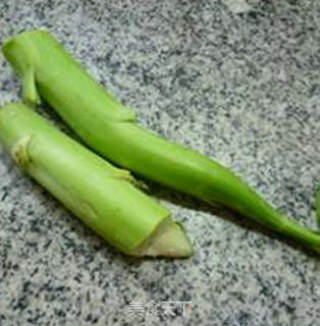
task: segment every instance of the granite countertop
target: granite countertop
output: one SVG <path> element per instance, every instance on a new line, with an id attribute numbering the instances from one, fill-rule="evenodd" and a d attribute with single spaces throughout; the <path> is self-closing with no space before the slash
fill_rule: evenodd
<path id="1" fill-rule="evenodd" d="M 311 0 L 300 1 L 225 0 L 209 1 L 175 0 L 43 1 L 1 0 L 0 5 L 0 42 L 22 30 L 42 26 L 53 32 L 80 61 L 109 89 L 127 105 L 134 108 L 142 124 L 170 139 L 192 147 L 230 167 L 277 207 L 303 225 L 316 228 L 314 205 L 315 190 L 320 183 L 320 2 Z M 198 201 L 150 183 L 150 192 L 172 211 L 175 218 L 183 223 L 195 247 L 195 255 L 187 260 L 138 260 L 125 257 L 111 248 L 83 225 L 44 190 L 18 170 L 0 147 L 0 326 L 59 325 L 134 325 L 283 326 L 320 325 L 320 258 L 313 254 L 230 212 L 210 208 Z M 20 98 L 20 83 L 1 54 L 0 59 L 0 105 Z M 50 110 L 44 109 L 53 119 L 57 119 Z"/>

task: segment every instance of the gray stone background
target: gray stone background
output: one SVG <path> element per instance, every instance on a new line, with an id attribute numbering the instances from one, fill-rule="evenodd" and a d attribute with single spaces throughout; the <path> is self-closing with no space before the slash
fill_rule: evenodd
<path id="1" fill-rule="evenodd" d="M 314 196 L 320 181 L 320 85 L 319 81 L 320 49 L 320 2 L 313 0 L 254 0 L 196 1 L 186 0 L 38 1 L 0 0 L 0 42 L 22 30 L 42 26 L 51 30 L 80 61 L 108 88 L 129 106 L 134 108 L 142 124 L 167 138 L 189 146 L 227 165 L 246 180 L 268 200 L 303 225 L 315 227 Z M 172 211 L 175 218 L 183 223 L 194 245 L 195 255 L 189 260 L 137 260 L 125 257 L 112 249 L 78 221 L 44 190 L 16 169 L 0 146 L 0 325 L 160 325 L 242 325 L 299 326 L 320 325 L 320 258 L 230 212 L 220 212 L 197 201 L 150 183 L 150 192 Z M 0 105 L 20 98 L 20 82 L 0 55 Z M 191 307 L 183 317 L 178 305 L 172 314 L 166 314 L 160 308 L 169 301 L 190 301 Z M 48 108 L 42 110 L 53 119 L 57 119 Z"/>

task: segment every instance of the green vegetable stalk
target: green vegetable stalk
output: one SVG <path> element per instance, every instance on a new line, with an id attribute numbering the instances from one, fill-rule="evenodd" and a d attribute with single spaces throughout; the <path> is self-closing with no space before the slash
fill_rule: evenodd
<path id="1" fill-rule="evenodd" d="M 36 180 L 84 222 L 112 245 L 128 255 L 149 256 L 187 257 L 192 253 L 191 246 L 182 229 L 179 225 L 173 222 L 167 209 L 161 206 L 138 189 L 132 184 L 133 180 L 128 171 L 116 168 L 65 135 L 40 116 L 27 107 L 21 104 L 12 104 L 0 110 L 0 141 L 19 167 Z"/>
<path id="2" fill-rule="evenodd" d="M 24 100 L 35 104 L 39 102 L 40 95 L 47 101 L 88 145 L 105 157 L 139 174 L 175 189 L 192 195 L 210 203 L 215 202 L 226 206 L 254 220 L 315 250 L 320 251 L 320 234 L 297 224 L 278 212 L 244 182 L 225 167 L 196 152 L 165 140 L 150 132 L 143 129 L 136 123 L 134 113 L 122 105 L 89 75 L 64 49 L 47 31 L 37 30 L 22 33 L 8 40 L 3 47 L 4 54 L 23 79 Z"/>

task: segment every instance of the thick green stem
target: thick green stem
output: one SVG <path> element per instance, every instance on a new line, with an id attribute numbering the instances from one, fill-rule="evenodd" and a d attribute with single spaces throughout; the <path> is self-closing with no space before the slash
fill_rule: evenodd
<path id="1" fill-rule="evenodd" d="M 132 184 L 132 178 L 128 172 L 117 168 L 108 163 L 56 129 L 44 119 L 30 109 L 21 104 L 12 104 L 0 110 L 0 141 L 11 155 L 16 164 L 48 190 L 68 208 L 84 222 L 115 247 L 130 255 L 143 255 L 184 257 L 191 254 L 191 247 L 181 228 L 172 222 L 169 211 L 144 194 Z M 170 246 L 161 239 L 171 241 Z"/>
<path id="2" fill-rule="evenodd" d="M 244 182 L 230 171 L 221 165 L 196 152 L 165 140 L 148 131 L 144 130 L 135 123 L 134 114 L 117 101 L 108 93 L 77 63 L 49 33 L 37 30 L 23 33 L 9 40 L 3 47 L 3 52 L 12 65 L 24 78 L 31 66 L 34 74 L 34 82 L 39 93 L 61 116 L 88 145 L 105 157 L 139 174 L 180 191 L 193 195 L 210 203 L 217 202 L 233 209 L 280 233 L 290 237 L 309 247 L 319 251 L 320 245 L 320 235 L 304 227 L 300 226 L 278 212 L 264 200 Z M 25 99 L 30 102 L 34 97 L 33 87 L 29 86 L 30 92 L 25 91 Z"/>

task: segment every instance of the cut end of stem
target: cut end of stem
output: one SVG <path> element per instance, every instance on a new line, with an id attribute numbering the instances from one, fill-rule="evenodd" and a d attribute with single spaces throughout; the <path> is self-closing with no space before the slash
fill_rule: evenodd
<path id="1" fill-rule="evenodd" d="M 190 257 L 193 253 L 192 245 L 191 244 L 181 225 L 177 223 L 174 223 L 170 218 L 160 225 L 150 238 L 145 242 L 132 254 L 136 256 L 158 257 L 179 258 L 185 258 Z"/>

